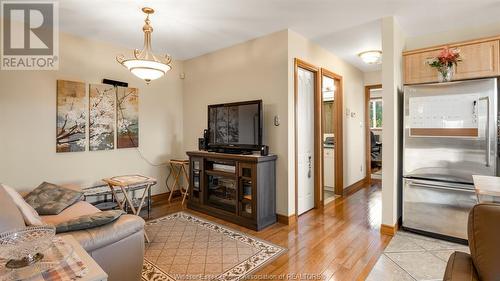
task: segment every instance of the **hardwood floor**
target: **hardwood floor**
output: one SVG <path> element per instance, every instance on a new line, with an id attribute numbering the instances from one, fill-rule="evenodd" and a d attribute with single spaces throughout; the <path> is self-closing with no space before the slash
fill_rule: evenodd
<path id="1" fill-rule="evenodd" d="M 272 262 L 255 274 L 254 278 L 249 280 L 270 280 L 275 276 L 291 274 L 307 274 L 311 280 L 364 280 L 391 239 L 390 236 L 380 234 L 381 214 L 381 192 L 380 181 L 374 180 L 370 186 L 365 186 L 356 192 L 345 197 L 339 198 L 330 203 L 322 209 L 314 209 L 300 216 L 296 225 L 290 226 L 277 223 L 259 232 L 254 231 L 184 208 L 178 199 L 171 203 L 164 199 L 155 200 L 152 210 L 151 219 L 158 218 L 180 210 L 185 210 L 199 216 L 280 245 L 287 248 L 288 252 Z M 285 276 L 285 280 L 292 279 Z"/>

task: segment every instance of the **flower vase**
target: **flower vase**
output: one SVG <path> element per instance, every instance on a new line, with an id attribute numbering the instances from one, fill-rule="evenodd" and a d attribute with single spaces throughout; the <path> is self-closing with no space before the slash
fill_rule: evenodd
<path id="1" fill-rule="evenodd" d="M 438 81 L 441 82 L 449 82 L 452 80 L 454 71 L 453 67 L 441 67 L 443 68 L 438 68 Z"/>

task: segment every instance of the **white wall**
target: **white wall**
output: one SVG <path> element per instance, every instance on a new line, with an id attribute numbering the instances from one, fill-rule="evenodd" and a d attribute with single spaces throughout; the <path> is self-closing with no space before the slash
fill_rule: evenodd
<path id="1" fill-rule="evenodd" d="M 384 122 L 383 127 L 384 133 L 382 137 L 383 146 L 382 159 L 383 164 L 382 185 L 382 224 L 389 226 L 394 226 L 398 218 L 398 186 L 400 182 L 398 171 L 398 160 L 401 157 L 398 150 L 399 144 L 399 110 L 398 98 L 402 89 L 402 52 L 405 46 L 405 39 L 399 25 L 394 17 L 387 17 L 382 19 L 382 45 L 384 56 L 382 65 L 383 103 L 383 118 Z"/>
<path id="2" fill-rule="evenodd" d="M 264 110 L 264 123 L 263 142 L 270 146 L 270 152 L 278 156 L 277 165 L 277 213 L 287 215 L 288 177 L 287 164 L 289 159 L 287 148 L 287 128 L 288 124 L 287 115 L 287 31 L 284 30 L 207 54 L 184 62 L 184 70 L 186 77 L 184 81 L 184 115 L 184 151 L 197 150 L 197 138 L 202 137 L 203 131 L 207 126 L 207 105 L 212 104 L 249 100 L 262 99 Z M 277 127 L 272 123 L 275 115 L 280 115 L 281 125 Z"/>
<path id="3" fill-rule="evenodd" d="M 139 88 L 139 113 L 140 149 L 149 162 L 162 163 L 173 157 L 183 156 L 182 151 L 182 90 L 183 86 L 178 74 L 182 71 L 182 62 L 174 62 L 173 69 L 166 77 L 153 82 L 148 86 L 116 62 L 114 58 L 118 54 L 132 55 L 132 50 L 117 47 L 106 43 L 89 40 L 61 33 L 60 38 L 60 66 L 58 71 L 0 71 L 0 181 L 13 186 L 20 190 L 31 190 L 43 181 L 89 185 L 97 183 L 103 178 L 122 174 L 139 173 L 157 178 L 159 183 L 152 192 L 157 193 L 166 191 L 164 182 L 167 170 L 166 166 L 154 167 L 143 161 L 136 149 L 117 149 L 109 151 L 90 152 L 56 153 L 55 141 L 56 127 L 56 80 L 61 79 L 86 82 L 88 91 L 88 84 L 101 82 L 105 78 L 128 82 L 129 86 Z"/>
<path id="4" fill-rule="evenodd" d="M 495 22 L 497 23 L 487 25 L 463 28 L 441 32 L 418 36 L 406 38 L 406 43 L 405 50 L 409 50 L 429 47 L 433 46 L 464 41 L 482 38 L 487 37 L 500 35 L 500 22 Z"/>
<path id="5" fill-rule="evenodd" d="M 293 31 L 289 30 L 288 35 L 288 120 L 295 120 L 294 119 L 294 59 L 298 58 L 319 67 L 325 68 L 343 77 L 343 100 L 344 112 L 343 129 L 344 153 L 343 157 L 344 165 L 344 188 L 364 178 L 366 174 L 365 159 L 365 139 L 364 108 L 365 104 L 364 89 L 364 80 L 363 73 L 355 67 L 297 33 Z M 290 156 L 288 160 L 288 175 L 289 189 L 288 206 L 289 214 L 294 213 L 295 205 L 295 177 L 294 173 L 295 169 L 294 146 L 294 123 L 291 121 L 288 124 L 288 153 Z M 355 112 L 355 117 L 346 116 L 347 109 L 351 112 Z"/>
<path id="6" fill-rule="evenodd" d="M 382 84 L 382 72 L 380 69 L 379 71 L 365 72 L 364 75 L 364 85 L 368 86 L 369 85 L 377 85 Z"/>

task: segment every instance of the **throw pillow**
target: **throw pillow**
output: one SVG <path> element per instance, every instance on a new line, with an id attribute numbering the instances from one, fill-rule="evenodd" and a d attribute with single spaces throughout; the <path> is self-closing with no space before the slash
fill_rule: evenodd
<path id="1" fill-rule="evenodd" d="M 59 186 L 51 183 L 44 182 L 24 197 L 25 201 L 33 207 L 37 211 L 39 215 L 57 215 L 65 209 L 81 199 L 84 193 Z"/>
<path id="2" fill-rule="evenodd" d="M 84 215 L 56 225 L 56 233 L 61 233 L 74 231 L 88 229 L 104 225 L 112 222 L 119 218 L 124 212 L 121 210 L 109 210 L 105 211 L 99 212 L 92 214 Z"/>
<path id="3" fill-rule="evenodd" d="M 39 215 L 35 209 L 24 201 L 21 195 L 15 190 L 11 187 L 4 184 L 0 184 L 6 192 L 11 198 L 21 213 L 23 217 L 24 221 L 26 225 L 44 225 Z"/>

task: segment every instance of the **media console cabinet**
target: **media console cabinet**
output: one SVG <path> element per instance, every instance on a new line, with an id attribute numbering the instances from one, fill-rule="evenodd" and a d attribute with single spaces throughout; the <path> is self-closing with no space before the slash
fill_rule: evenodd
<path id="1" fill-rule="evenodd" d="M 202 212 L 254 230 L 260 230 L 276 222 L 276 162 L 277 156 L 243 155 L 221 153 L 202 151 L 191 151 L 186 153 L 189 157 L 190 191 L 187 207 L 191 209 Z"/>

